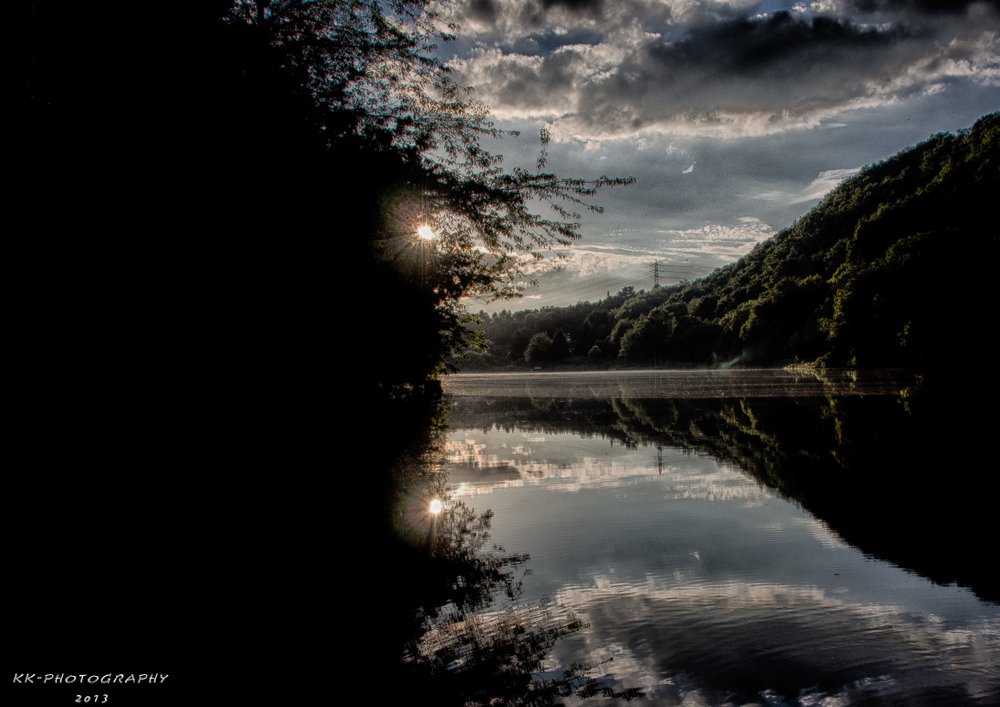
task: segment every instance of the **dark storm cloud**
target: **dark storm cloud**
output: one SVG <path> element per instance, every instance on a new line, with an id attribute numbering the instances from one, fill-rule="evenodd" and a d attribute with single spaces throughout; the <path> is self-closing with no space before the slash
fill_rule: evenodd
<path id="1" fill-rule="evenodd" d="M 971 6 L 978 5 L 991 7 L 996 10 L 1000 10 L 1000 0 L 851 0 L 851 6 L 858 11 L 865 13 L 886 12 L 914 12 L 930 14 L 942 14 L 957 15 L 964 14 Z"/>
<path id="2" fill-rule="evenodd" d="M 541 5 L 546 8 L 554 6 L 560 6 L 577 11 L 586 11 L 588 12 L 599 11 L 603 8 L 604 0 L 541 0 Z"/>
<path id="3" fill-rule="evenodd" d="M 547 10 L 553 7 L 557 7 L 564 8 L 573 12 L 582 13 L 595 17 L 601 17 L 604 13 L 604 0 L 541 0 L 541 6 Z"/>
<path id="4" fill-rule="evenodd" d="M 856 57 L 886 50 L 910 38 L 909 32 L 901 27 L 885 30 L 855 27 L 846 22 L 819 16 L 811 21 L 798 19 L 785 11 L 758 19 L 741 19 L 698 28 L 684 41 L 671 44 L 657 44 L 647 48 L 647 55 L 662 65 L 665 70 L 693 73 L 700 67 L 708 67 L 709 73 L 742 78 L 751 75 L 791 76 L 803 67 L 802 61 L 821 60 L 826 63 L 859 63 Z"/>
<path id="5" fill-rule="evenodd" d="M 932 26 L 910 23 L 859 24 L 827 14 L 813 14 L 803 10 L 701 23 L 691 27 L 682 40 L 672 41 L 635 25 L 618 29 L 599 43 L 566 45 L 550 52 L 529 57 L 492 50 L 455 65 L 463 80 L 479 87 L 480 95 L 498 113 L 555 119 L 556 135 L 574 134 L 592 137 L 622 136 L 646 129 L 668 128 L 720 135 L 757 134 L 810 124 L 844 109 L 874 105 L 923 91 L 936 90 L 949 81 L 969 77 L 995 83 L 1000 69 L 997 33 L 985 31 L 990 25 L 969 27 L 946 21 Z"/>
<path id="6" fill-rule="evenodd" d="M 474 19 L 487 23 L 492 23 L 497 19 L 498 13 L 498 3 L 493 0 L 469 0 L 467 12 L 469 16 Z"/>
<path id="7" fill-rule="evenodd" d="M 562 31 L 571 33 L 584 27 L 606 34 L 637 22 L 646 30 L 674 38 L 692 28 L 737 19 L 748 19 L 758 14 L 761 3 L 755 0 L 591 0 L 436 0 L 430 4 L 449 20 L 459 23 L 466 38 L 473 36 L 510 45 L 526 36 L 559 27 Z M 800 0 L 790 9 L 799 14 L 822 15 L 880 22 L 923 23 L 967 17 L 979 21 L 989 15 L 994 21 L 1000 14 L 1000 0 Z"/>

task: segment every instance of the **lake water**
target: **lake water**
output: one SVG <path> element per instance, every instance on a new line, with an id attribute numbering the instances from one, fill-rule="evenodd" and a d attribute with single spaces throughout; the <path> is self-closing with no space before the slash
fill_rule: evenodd
<path id="1" fill-rule="evenodd" d="M 428 620 L 410 658 L 439 661 L 440 672 L 457 675 L 470 670 L 482 645 L 503 634 L 512 646 L 533 638 L 534 661 L 519 658 L 536 686 L 546 686 L 565 705 L 623 700 L 654 705 L 1000 705 L 1000 603 L 991 570 L 990 495 L 983 478 L 992 464 L 972 452 L 979 431 L 953 404 L 919 394 L 919 380 L 904 372 L 796 374 L 779 371 L 625 372 L 612 374 L 454 375 L 444 379 L 449 424 L 442 457 L 444 514 L 460 509 L 469 519 L 488 510 L 489 540 L 478 550 L 518 584 L 467 611 L 444 609 Z M 498 703 L 528 703 L 523 691 Z"/>

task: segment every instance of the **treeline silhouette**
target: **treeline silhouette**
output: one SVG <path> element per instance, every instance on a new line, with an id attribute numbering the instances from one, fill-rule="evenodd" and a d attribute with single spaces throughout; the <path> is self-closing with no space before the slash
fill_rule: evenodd
<path id="1" fill-rule="evenodd" d="M 697 280 L 637 293 L 629 287 L 599 302 L 480 315 L 489 351 L 457 362 L 465 371 L 553 364 L 600 365 L 716 365 L 769 366 L 797 361 L 849 367 L 914 366 L 937 372 L 968 360 L 983 344 L 991 286 L 981 267 L 997 254 L 998 231 L 991 226 L 992 201 L 1000 186 L 1000 114 L 992 113 L 954 134 L 942 133 L 863 170 L 834 188 L 813 210 L 735 262 Z"/>

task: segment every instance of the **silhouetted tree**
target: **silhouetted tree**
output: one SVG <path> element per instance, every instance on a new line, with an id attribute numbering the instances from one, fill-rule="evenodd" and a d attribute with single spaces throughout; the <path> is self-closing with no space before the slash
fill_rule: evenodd
<path id="1" fill-rule="evenodd" d="M 535 172 L 502 169 L 499 158 L 480 147 L 480 137 L 499 138 L 516 134 L 498 129 L 490 122 L 487 108 L 454 83 L 433 53 L 435 42 L 452 40 L 454 27 L 444 25 L 426 3 L 419 0 L 307 2 L 303 0 L 236 1 L 224 19 L 229 25 L 246 27 L 279 60 L 280 66 L 315 103 L 304 123 L 323 139 L 327 150 L 336 155 L 381 161 L 378 176 L 361 182 L 371 195 L 378 195 L 377 216 L 360 235 L 369 239 L 383 264 L 421 282 L 423 305 L 437 312 L 437 330 L 445 334 L 444 352 L 478 343 L 467 335 L 470 318 L 459 300 L 474 295 L 489 300 L 517 295 L 518 253 L 570 242 L 579 237 L 577 207 L 599 212 L 601 208 L 583 203 L 601 187 L 629 183 L 632 179 L 563 179 L 544 171 L 548 133 L 541 131 L 542 151 Z M 433 232 L 434 259 L 414 264 L 416 232 L 422 226 Z M 347 185 L 338 196 L 351 195 L 345 206 L 370 210 L 358 186 Z M 536 201 L 550 206 L 556 215 L 548 219 L 527 206 Z M 444 357 L 436 355 L 437 364 L 425 372 L 440 370 Z"/>
<path id="2" fill-rule="evenodd" d="M 525 351 L 524 358 L 530 364 L 536 364 L 546 362 L 552 360 L 552 350 L 553 346 L 551 337 L 544 332 L 539 332 L 532 337 Z"/>

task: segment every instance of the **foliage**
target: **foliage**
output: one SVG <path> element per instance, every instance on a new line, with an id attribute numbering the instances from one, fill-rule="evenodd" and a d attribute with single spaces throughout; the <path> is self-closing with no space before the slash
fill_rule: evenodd
<path id="1" fill-rule="evenodd" d="M 272 2 L 262 11 L 262 3 L 241 3 L 232 17 L 268 26 L 271 45 L 281 52 L 285 66 L 307 85 L 318 107 L 313 127 L 326 136 L 328 148 L 338 150 L 338 143 L 358 144 L 365 153 L 380 149 L 397 155 L 401 163 L 382 191 L 381 217 L 370 235 L 385 263 L 413 276 L 413 240 L 419 226 L 433 230 L 433 257 L 420 259 L 420 288 L 439 320 L 431 329 L 443 335 L 440 347 L 417 346 L 419 351 L 431 350 L 434 366 L 424 365 L 426 372 L 440 371 L 446 354 L 480 344 L 464 325 L 471 321 L 459 300 L 473 295 L 488 300 L 518 296 L 519 254 L 567 244 L 579 237 L 580 208 L 600 213 L 601 208 L 584 202 L 601 187 L 631 183 L 631 179 L 600 177 L 593 180 L 565 179 L 544 171 L 548 133 L 542 129 L 538 172 L 502 169 L 502 158 L 481 148 L 480 139 L 517 136 L 495 128 L 484 105 L 468 97 L 472 89 L 456 85 L 434 52 L 435 42 L 452 40 L 456 26 L 442 26 L 436 14 L 416 0 L 391 2 Z M 544 217 L 536 209 L 547 204 L 555 216 Z"/>
<path id="2" fill-rule="evenodd" d="M 550 361 L 553 348 L 553 343 L 551 338 L 544 332 L 539 332 L 532 337 L 525 352 L 524 357 L 529 364 L 535 364 Z"/>
<path id="3" fill-rule="evenodd" d="M 376 232 L 366 235 L 380 242 L 380 251 L 387 260 L 407 257 L 420 226 L 433 230 L 435 258 L 423 272 L 423 284 L 434 293 L 430 300 L 442 315 L 441 330 L 451 333 L 445 349 L 463 348 L 461 297 L 476 295 L 488 300 L 517 296 L 518 254 L 564 245 L 579 237 L 579 208 L 600 213 L 601 208 L 584 202 L 603 186 L 629 184 L 631 179 L 600 177 L 594 180 L 566 179 L 543 171 L 548 132 L 541 132 L 543 150 L 534 173 L 518 168 L 508 172 L 501 167 L 502 158 L 483 149 L 479 139 L 517 135 L 494 127 L 485 105 L 468 97 L 471 89 L 456 85 L 434 52 L 437 41 L 450 41 L 458 27 L 442 24 L 436 13 L 417 0 L 370 1 L 322 0 L 240 0 L 230 11 L 226 20 L 262 34 L 284 70 L 311 96 L 316 106 L 306 122 L 323 137 L 327 149 L 342 153 L 351 146 L 370 158 L 382 152 L 396 159 L 391 179 L 383 178 L 381 217 Z M 535 212 L 535 205 L 548 205 L 554 212 L 552 219 Z"/>

